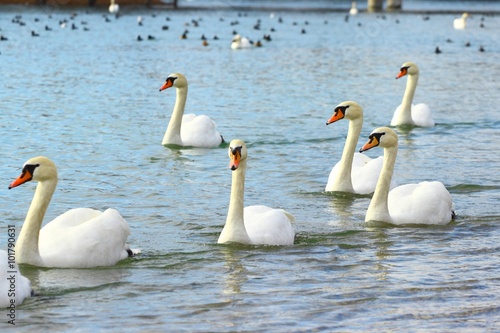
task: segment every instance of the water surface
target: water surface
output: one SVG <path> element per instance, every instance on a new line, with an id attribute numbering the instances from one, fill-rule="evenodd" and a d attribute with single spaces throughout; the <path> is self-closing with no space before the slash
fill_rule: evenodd
<path id="1" fill-rule="evenodd" d="M 36 184 L 29 184 L 9 191 L 6 186 L 19 175 L 23 162 L 36 155 L 45 155 L 57 161 L 60 181 L 47 213 L 46 222 L 73 207 L 117 208 L 131 225 L 129 243 L 143 254 L 113 267 L 90 269 L 45 269 L 21 267 L 38 294 L 17 309 L 17 329 L 55 331 L 280 332 L 356 332 L 379 331 L 431 332 L 491 332 L 500 330 L 499 208 L 500 159 L 495 138 L 500 128 L 498 89 L 500 41 L 498 16 L 473 15 L 465 32 L 452 29 L 453 15 L 388 14 L 384 16 L 362 14 L 345 21 L 345 13 L 313 13 L 222 10 L 214 12 L 200 11 L 123 10 L 123 16 L 105 21 L 106 10 L 9 7 L 0 13 L 0 33 L 10 39 L 0 43 L 0 130 L 3 143 L 0 194 L 4 219 L 0 229 L 0 244 L 7 245 L 7 224 L 14 224 L 20 230 Z M 415 101 L 430 104 L 437 126 L 400 131 L 400 145 L 394 178 L 400 184 L 430 180 L 441 180 L 452 194 L 458 217 L 451 225 L 436 227 L 366 226 L 364 218 L 370 197 L 323 193 L 330 169 L 340 159 L 348 127 L 347 121 L 325 126 L 336 104 L 353 99 L 365 108 L 365 120 L 359 147 L 374 128 L 388 124 L 403 95 L 407 79 L 393 79 L 405 61 L 418 63 L 421 73 Z M 187 111 L 212 116 L 227 141 L 239 137 L 248 143 L 249 155 L 245 199 L 247 205 L 262 204 L 286 209 L 296 216 L 296 242 L 291 247 L 259 247 L 216 244 L 227 213 L 231 178 L 226 149 L 169 149 L 160 145 L 175 101 L 175 91 L 157 92 L 169 73 L 182 72 L 189 81 Z M 234 52 L 228 47 L 234 30 L 257 41 L 269 32 L 273 39 L 261 48 Z M 11 22 L 15 15 L 22 15 L 23 26 Z M 383 152 L 376 149 L 366 153 L 373 158 Z M 208 37 L 209 47 L 202 46 L 201 35 Z M 69 21 L 65 29 L 59 27 L 60 19 Z M 188 40 L 178 38 L 188 28 Z M 0 327 L 9 328 L 3 315 Z M 32 29 L 41 35 L 31 38 Z M 253 29 L 260 19 L 260 30 Z M 437 45 L 443 52 L 434 54 Z"/>

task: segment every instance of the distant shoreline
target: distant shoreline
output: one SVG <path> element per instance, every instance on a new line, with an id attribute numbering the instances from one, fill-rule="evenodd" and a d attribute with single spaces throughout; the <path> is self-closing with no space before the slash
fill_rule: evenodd
<path id="1" fill-rule="evenodd" d="M 187 6 L 185 5 L 176 7 L 172 4 L 165 3 L 160 0 L 119 0 L 115 1 L 120 5 L 121 10 L 125 12 L 139 8 L 144 8 L 164 10 L 195 11 L 206 11 L 210 10 L 223 11 L 227 10 L 248 11 L 290 12 L 327 12 L 348 13 L 349 8 L 335 7 L 291 7 L 281 6 L 275 7 L 267 6 L 263 7 L 249 6 Z M 27 6 L 30 7 L 34 6 L 45 7 L 78 8 L 107 8 L 110 4 L 110 0 L 14 0 L 3 0 L 0 4 L 0 8 L 9 7 Z M 422 9 L 418 10 L 405 10 L 404 8 L 401 10 L 391 11 L 383 10 L 379 12 L 374 12 L 374 14 L 389 14 L 393 13 L 402 14 L 420 14 L 424 15 L 441 14 L 461 14 L 465 11 L 471 14 L 482 15 L 496 15 L 500 14 L 500 10 L 469 10 L 465 9 L 457 10 L 426 10 Z M 360 14 L 367 11 L 363 9 L 359 9 Z"/>
<path id="2" fill-rule="evenodd" d="M 11 5 L 32 6 L 65 7 L 108 7 L 110 4 L 110 0 L 1 0 L 0 6 Z M 115 2 L 121 6 L 141 6 L 164 5 L 169 6 L 168 4 L 164 3 L 160 0 L 118 0 Z"/>

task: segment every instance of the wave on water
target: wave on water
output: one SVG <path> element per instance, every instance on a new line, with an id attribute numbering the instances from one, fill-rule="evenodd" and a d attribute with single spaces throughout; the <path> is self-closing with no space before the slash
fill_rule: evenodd
<path id="1" fill-rule="evenodd" d="M 448 187 L 447 188 L 450 192 L 451 193 L 461 194 L 466 193 L 470 193 L 487 191 L 491 191 L 500 190 L 500 186 L 478 185 L 480 184 L 459 184 L 454 186 Z"/>

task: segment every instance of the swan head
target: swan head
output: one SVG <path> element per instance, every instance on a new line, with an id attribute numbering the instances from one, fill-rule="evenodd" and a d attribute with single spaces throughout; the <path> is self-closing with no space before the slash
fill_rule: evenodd
<path id="1" fill-rule="evenodd" d="M 406 75 L 418 75 L 419 73 L 419 69 L 415 63 L 411 62 L 406 62 L 401 66 L 400 71 L 396 77 L 396 79 L 398 79 Z"/>
<path id="2" fill-rule="evenodd" d="M 361 106 L 357 103 L 353 101 L 345 101 L 336 106 L 334 110 L 334 113 L 330 119 L 325 123 L 328 125 L 341 119 L 345 118 L 349 120 L 355 120 L 363 117 L 363 112 Z"/>
<path id="3" fill-rule="evenodd" d="M 464 19 L 468 17 L 469 16 L 467 12 L 465 12 L 462 14 L 462 18 Z"/>
<path id="4" fill-rule="evenodd" d="M 171 87 L 180 88 L 187 87 L 187 80 L 184 75 L 183 75 L 179 73 L 172 73 L 167 77 L 165 82 L 159 90 L 160 91 L 162 91 Z"/>
<path id="5" fill-rule="evenodd" d="M 367 142 L 363 146 L 360 150 L 360 153 L 376 147 L 388 148 L 392 147 L 397 146 L 398 142 L 398 137 L 395 131 L 390 128 L 386 127 L 381 127 L 372 131 Z"/>
<path id="6" fill-rule="evenodd" d="M 9 189 L 13 188 L 32 180 L 41 182 L 47 180 L 57 179 L 57 170 L 56 166 L 54 162 L 48 158 L 43 156 L 39 156 L 30 159 L 24 163 L 22 170 L 21 175 L 9 185 Z"/>
<path id="7" fill-rule="evenodd" d="M 244 141 L 239 139 L 235 139 L 230 142 L 228 150 L 228 155 L 230 159 L 229 168 L 234 171 L 235 170 L 239 167 L 241 161 L 246 160 L 247 156 L 247 150 L 246 145 Z"/>
<path id="8" fill-rule="evenodd" d="M 237 34 L 235 35 L 234 35 L 232 40 L 233 44 L 235 42 L 240 42 L 241 40 L 241 35 Z"/>

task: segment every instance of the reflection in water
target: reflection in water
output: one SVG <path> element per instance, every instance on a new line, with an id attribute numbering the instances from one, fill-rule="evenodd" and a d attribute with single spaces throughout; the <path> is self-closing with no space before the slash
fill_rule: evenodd
<path id="1" fill-rule="evenodd" d="M 245 267 L 241 264 L 241 260 L 242 256 L 238 251 L 230 247 L 224 247 L 222 250 L 226 263 L 225 267 L 226 271 L 224 275 L 225 277 L 225 287 L 223 291 L 224 295 L 237 295 L 241 293 L 241 288 L 242 284 L 248 280 L 247 271 Z"/>
<path id="2" fill-rule="evenodd" d="M 334 211 L 336 215 L 340 218 L 342 222 L 349 221 L 352 219 L 352 213 L 351 206 L 353 203 L 355 198 L 352 194 L 337 192 L 332 192 L 332 199 L 330 202 L 330 206 Z"/>
<path id="3" fill-rule="evenodd" d="M 408 125 L 404 125 L 402 126 L 398 126 L 394 128 L 397 134 L 398 134 L 399 146 L 405 145 L 406 146 L 412 148 L 413 146 L 413 140 L 411 135 L 413 130 L 417 127 L 409 125 Z"/>
<path id="4" fill-rule="evenodd" d="M 387 240 L 387 236 L 384 229 L 378 228 L 370 228 L 372 233 L 373 244 L 377 247 L 376 254 L 377 259 L 373 261 L 374 268 L 378 273 L 377 280 L 387 280 L 387 276 L 389 275 L 389 271 L 390 265 L 385 262 L 391 257 L 388 247 L 393 244 Z"/>
<path id="5" fill-rule="evenodd" d="M 332 200 L 330 201 L 329 210 L 334 214 L 340 218 L 340 224 L 346 225 L 352 225 L 353 222 L 360 225 L 364 220 L 364 216 L 365 215 L 361 216 L 354 213 L 360 210 L 353 208 L 358 200 L 361 202 L 365 202 L 367 196 L 348 193 L 342 192 L 330 192 L 329 195 L 331 195 Z"/>
<path id="6" fill-rule="evenodd" d="M 31 266 L 21 265 L 20 270 L 31 281 L 33 290 L 40 296 L 53 293 L 60 294 L 67 292 L 69 290 L 74 290 L 98 288 L 103 286 L 125 281 L 126 277 L 130 276 L 130 271 L 116 267 L 108 267 L 89 269 L 61 269 L 55 268 L 51 269 L 35 267 Z"/>
<path id="7" fill-rule="evenodd" d="M 190 147 L 186 147 L 175 145 L 164 145 L 165 149 L 170 150 L 173 154 L 175 157 L 180 158 L 188 156 L 201 156 L 205 155 L 213 150 L 219 148 L 204 148 Z"/>

